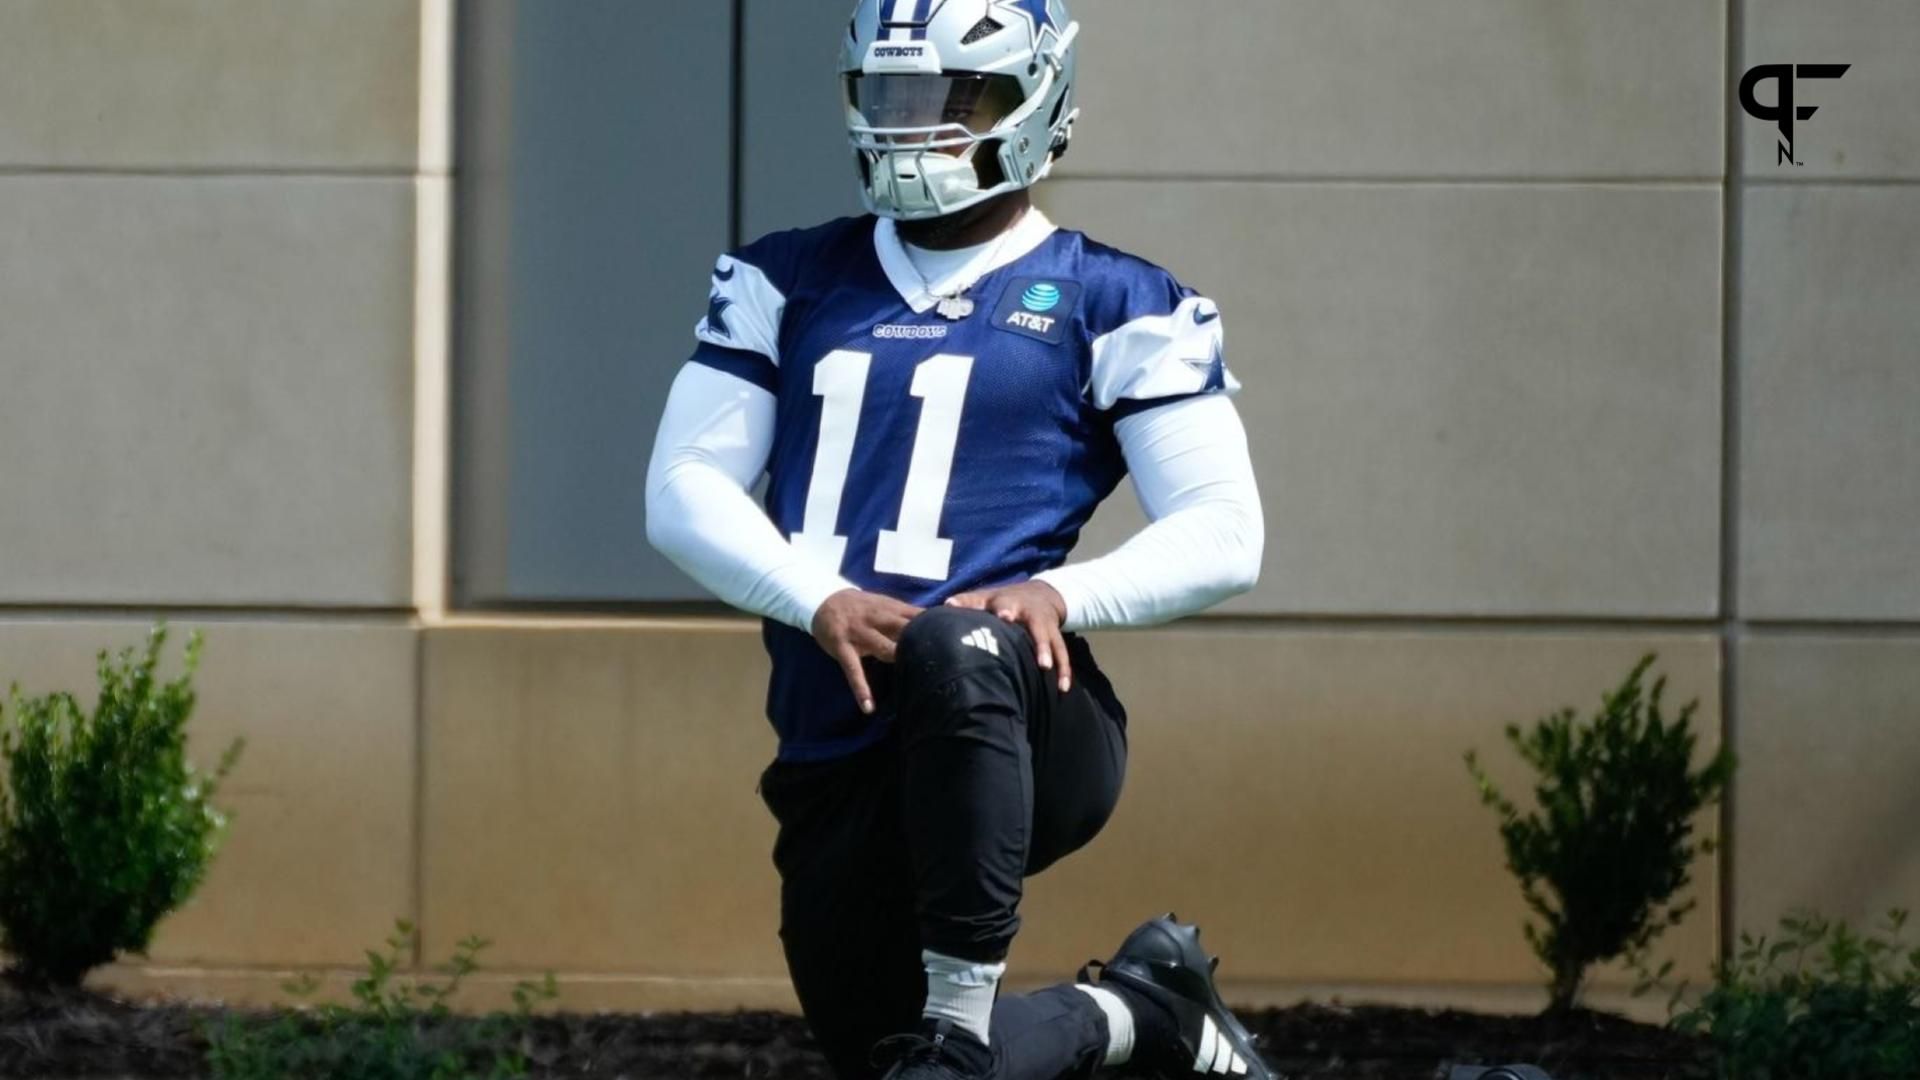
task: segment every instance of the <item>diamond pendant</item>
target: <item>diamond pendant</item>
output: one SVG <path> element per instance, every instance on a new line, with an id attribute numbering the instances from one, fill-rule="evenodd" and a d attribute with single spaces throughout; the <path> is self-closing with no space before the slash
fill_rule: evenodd
<path id="1" fill-rule="evenodd" d="M 956 321 L 966 319 L 974 313 L 975 307 L 974 301 L 963 296 L 941 298 L 936 308 L 937 313 L 947 319 Z"/>

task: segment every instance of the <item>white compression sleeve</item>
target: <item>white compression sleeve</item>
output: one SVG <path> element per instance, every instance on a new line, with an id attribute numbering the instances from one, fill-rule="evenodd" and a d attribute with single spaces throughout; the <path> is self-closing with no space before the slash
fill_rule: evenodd
<path id="1" fill-rule="evenodd" d="M 1066 630 L 1082 630 L 1158 624 L 1203 610 L 1256 584 L 1264 541 L 1264 523 L 1242 423 L 1229 398 L 1211 395 L 1182 400 L 1122 419 L 1115 426 L 1142 507 L 1151 523 L 1110 555 L 1035 575 L 1060 592 L 1068 607 Z"/>
<path id="2" fill-rule="evenodd" d="M 689 363 L 680 371 L 670 391 L 648 471 L 646 498 L 648 541 L 684 571 L 728 604 L 809 632 L 816 609 L 833 593 L 853 587 L 835 572 L 806 561 L 781 534 L 749 492 L 766 466 L 774 437 L 776 404 L 773 395 L 749 382 L 698 363 Z"/>

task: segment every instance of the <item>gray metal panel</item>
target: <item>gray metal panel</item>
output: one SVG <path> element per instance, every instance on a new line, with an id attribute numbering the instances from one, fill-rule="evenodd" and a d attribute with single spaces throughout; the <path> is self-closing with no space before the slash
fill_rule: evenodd
<path id="1" fill-rule="evenodd" d="M 835 68 L 852 0 L 746 0 L 744 35 L 744 132 L 741 168 L 741 240 L 749 240 L 777 229 L 800 227 L 861 211 L 854 161 L 847 142 Z"/>
<path id="2" fill-rule="evenodd" d="M 644 476 L 658 413 L 670 380 L 692 347 L 691 328 L 703 312 L 711 262 L 729 243 L 731 204 L 731 4 L 644 5 L 618 0 L 469 6 L 468 42 L 493 41 L 467 54 L 498 54 L 500 33 L 510 33 L 509 58 L 492 61 L 511 74 L 511 92 L 480 86 L 488 72 L 469 72 L 466 107 L 507 107 L 505 116 L 467 116 L 466 123 L 505 143 L 463 203 L 463 240 L 490 261 L 468 262 L 463 279 L 460 521 L 480 534 L 460 537 L 460 599 L 466 603 L 673 600 L 705 595 L 647 546 L 644 534 Z"/>
<path id="3" fill-rule="evenodd" d="M 512 156 L 513 41 L 518 1 L 504 0 L 497 4 L 469 6 L 456 22 L 458 37 L 454 204 L 454 307 L 451 367 L 452 480 L 450 554 L 453 602 L 470 603 L 477 594 L 497 595 L 504 587 L 508 534 L 507 477 L 511 475 L 511 448 L 505 436 L 509 426 L 510 300 L 514 275 L 511 248 L 510 194 L 514 172 Z"/>

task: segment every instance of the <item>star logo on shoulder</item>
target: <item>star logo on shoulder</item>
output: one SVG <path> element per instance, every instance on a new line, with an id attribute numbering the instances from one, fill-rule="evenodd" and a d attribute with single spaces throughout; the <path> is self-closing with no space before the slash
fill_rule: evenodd
<path id="1" fill-rule="evenodd" d="M 1216 341 L 1211 356 L 1203 359 L 1183 359 L 1183 363 L 1198 374 L 1204 374 L 1206 378 L 1200 393 L 1207 393 L 1226 389 L 1224 353 L 1223 345 Z"/>
<path id="2" fill-rule="evenodd" d="M 721 337 L 731 337 L 731 332 L 724 318 L 726 312 L 733 305 L 733 301 L 718 292 L 710 294 L 709 308 L 706 318 L 708 329 Z"/>

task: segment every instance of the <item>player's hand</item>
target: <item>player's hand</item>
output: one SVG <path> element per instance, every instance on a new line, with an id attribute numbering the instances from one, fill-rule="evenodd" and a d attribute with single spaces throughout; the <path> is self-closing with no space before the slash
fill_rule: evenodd
<path id="1" fill-rule="evenodd" d="M 960 594 L 948 599 L 946 605 L 990 612 L 1004 620 L 1025 627 L 1035 643 L 1039 668 L 1058 672 L 1058 688 L 1063 693 L 1071 689 L 1071 661 L 1062 628 L 1067 615 L 1067 606 L 1060 594 L 1050 585 L 1040 580 L 1020 583 Z"/>
<path id="2" fill-rule="evenodd" d="M 830 596 L 816 611 L 811 627 L 814 638 L 840 665 L 863 713 L 871 715 L 876 707 L 861 664 L 862 657 L 871 657 L 885 663 L 894 662 L 898 640 L 908 623 L 921 609 L 890 597 L 857 589 L 845 589 Z"/>

